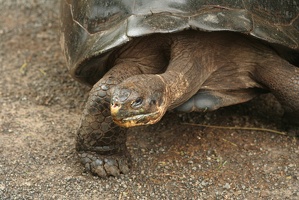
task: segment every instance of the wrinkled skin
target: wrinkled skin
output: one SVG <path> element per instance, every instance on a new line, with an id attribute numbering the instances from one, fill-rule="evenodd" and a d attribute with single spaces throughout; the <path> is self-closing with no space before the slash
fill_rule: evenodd
<path id="1" fill-rule="evenodd" d="M 136 39 L 123 47 L 115 53 L 113 61 L 113 68 L 100 80 L 94 86 L 91 92 L 83 114 L 78 132 L 77 148 L 83 165 L 91 172 L 102 177 L 117 176 L 122 173 L 128 173 L 130 166 L 130 158 L 126 148 L 126 130 L 118 126 L 129 127 L 156 123 L 161 119 L 167 110 L 175 109 L 183 112 L 200 111 L 210 111 L 223 107 L 248 101 L 260 94 L 266 92 L 272 92 L 286 109 L 286 116 L 290 116 L 293 123 L 298 124 L 299 110 L 299 68 L 291 64 L 282 58 L 271 48 L 259 41 L 234 33 L 204 33 L 191 31 L 174 34 L 159 34 Z M 112 108 L 110 116 L 109 104 Z"/>

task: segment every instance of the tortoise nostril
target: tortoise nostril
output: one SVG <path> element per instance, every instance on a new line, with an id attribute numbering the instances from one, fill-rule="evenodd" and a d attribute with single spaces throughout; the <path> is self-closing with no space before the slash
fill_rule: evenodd
<path id="1" fill-rule="evenodd" d="M 110 103 L 112 107 L 119 107 L 120 103 L 119 105 L 119 99 L 116 97 L 114 97 L 112 98 Z"/>
<path id="2" fill-rule="evenodd" d="M 113 108 L 118 107 L 119 107 L 119 104 L 117 103 L 112 103 L 112 107 L 115 107 Z"/>
<path id="3" fill-rule="evenodd" d="M 157 101 L 156 103 L 156 100 L 152 100 L 151 103 L 154 105 L 156 105 Z"/>

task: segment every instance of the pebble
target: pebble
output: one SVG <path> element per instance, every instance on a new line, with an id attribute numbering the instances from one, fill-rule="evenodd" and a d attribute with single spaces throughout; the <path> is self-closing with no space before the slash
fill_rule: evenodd
<path id="1" fill-rule="evenodd" d="M 222 187 L 225 189 L 230 189 L 231 187 L 229 183 L 227 183 Z"/>

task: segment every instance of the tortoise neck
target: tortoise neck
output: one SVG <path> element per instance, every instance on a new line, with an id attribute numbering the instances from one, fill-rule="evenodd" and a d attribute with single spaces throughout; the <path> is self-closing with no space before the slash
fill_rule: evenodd
<path id="1" fill-rule="evenodd" d="M 165 73 L 159 75 L 163 80 L 166 86 L 166 91 L 168 99 L 169 105 L 169 109 L 173 109 L 186 101 L 196 94 L 202 85 L 212 73 L 216 70 L 217 66 L 215 62 L 213 51 L 213 47 L 210 46 L 208 42 L 205 42 L 199 38 L 191 36 L 195 35 L 184 34 L 186 35 L 179 35 L 173 43 L 171 51 L 171 58 L 169 64 Z"/>

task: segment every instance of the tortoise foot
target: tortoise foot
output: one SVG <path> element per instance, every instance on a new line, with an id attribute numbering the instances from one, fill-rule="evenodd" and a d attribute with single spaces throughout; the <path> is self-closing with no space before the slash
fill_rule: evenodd
<path id="1" fill-rule="evenodd" d="M 111 176 L 117 177 L 121 174 L 127 174 L 130 170 L 130 160 L 128 156 L 124 155 L 100 155 L 94 152 L 79 152 L 80 162 L 85 166 L 85 170 L 90 172 L 93 174 L 103 178 Z"/>

